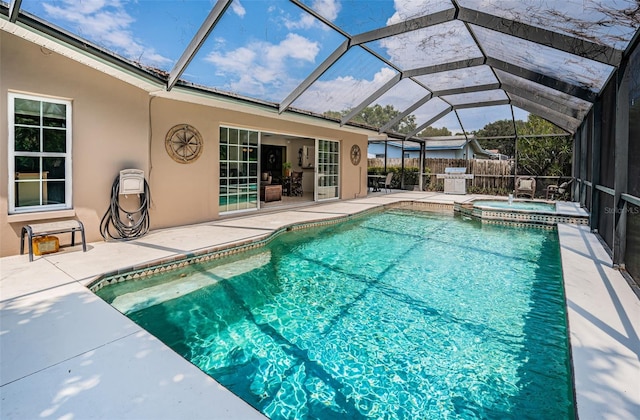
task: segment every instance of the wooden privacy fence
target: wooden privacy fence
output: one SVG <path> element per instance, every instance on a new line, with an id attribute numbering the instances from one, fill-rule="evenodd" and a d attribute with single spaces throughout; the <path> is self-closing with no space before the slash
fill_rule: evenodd
<path id="1" fill-rule="evenodd" d="M 437 180 L 436 175 L 445 173 L 445 168 L 450 167 L 465 167 L 468 174 L 473 174 L 474 178 L 467 184 L 471 191 L 486 192 L 505 192 L 513 190 L 514 184 L 514 160 L 460 159 L 428 158 L 425 161 L 426 172 L 425 177 L 425 187 L 432 190 L 442 190 L 443 180 Z M 420 158 L 406 158 L 404 161 L 405 168 L 419 168 L 420 164 Z M 371 168 L 384 168 L 384 159 L 378 158 L 368 159 L 368 166 Z M 391 158 L 387 160 L 387 168 L 398 168 L 402 166 L 402 158 Z"/>

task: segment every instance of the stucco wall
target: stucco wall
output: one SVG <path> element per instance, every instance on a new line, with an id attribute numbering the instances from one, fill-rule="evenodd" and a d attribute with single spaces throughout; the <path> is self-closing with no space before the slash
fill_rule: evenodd
<path id="1" fill-rule="evenodd" d="M 218 127 L 209 108 L 204 106 L 167 100 L 162 98 L 153 98 L 151 104 L 152 139 L 151 144 L 151 169 L 148 178 L 152 200 L 151 218 L 152 228 L 173 226 L 207 221 L 217 217 L 218 211 L 217 193 L 218 189 L 217 181 L 219 156 L 218 145 Z M 203 152 L 196 161 L 185 164 L 174 161 L 167 153 L 165 147 L 165 136 L 173 126 L 184 123 L 192 125 L 199 131 L 203 138 Z"/>
<path id="2" fill-rule="evenodd" d="M 99 222 L 108 205 L 111 184 L 121 168 L 132 167 L 147 170 L 148 152 L 148 120 L 147 115 L 148 95 L 143 91 L 7 33 L 0 31 L 0 88 L 2 109 L 0 113 L 2 134 L 0 160 L 3 169 L 0 182 L 0 221 L 1 255 L 9 255 L 19 253 L 20 228 L 29 221 L 9 222 L 7 196 L 8 192 L 7 153 L 8 144 L 7 95 L 9 91 L 68 99 L 72 101 L 72 136 L 73 205 L 76 217 L 84 223 L 88 241 L 100 240 Z M 68 235 L 60 239 L 67 243 Z M 46 219 L 37 222 L 51 221 Z"/>
<path id="3" fill-rule="evenodd" d="M 153 133 L 152 142 L 150 187 L 154 205 L 152 212 L 152 227 L 164 227 L 208 221 L 218 217 L 219 159 L 219 126 L 228 126 L 298 136 L 341 141 L 341 198 L 352 198 L 366 195 L 366 159 L 362 158 L 359 166 L 352 165 L 349 158 L 349 152 L 352 145 L 358 142 L 364 154 L 367 141 L 366 136 L 323 127 L 316 127 L 306 124 L 278 119 L 276 112 L 272 117 L 268 117 L 208 106 L 192 104 L 160 98 L 152 99 L 151 112 Z M 177 163 L 166 154 L 164 143 L 165 134 L 173 125 L 186 123 L 196 127 L 203 137 L 204 143 L 203 153 L 197 161 L 189 164 Z M 295 141 L 291 144 L 282 144 L 287 146 L 287 160 L 294 164 L 293 168 L 297 171 L 297 153 L 300 146 Z M 310 186 L 309 181 L 313 179 L 313 171 L 305 171 L 305 185 Z"/>
<path id="4" fill-rule="evenodd" d="M 41 213 L 28 216 L 8 215 L 7 130 L 7 92 L 16 92 L 70 99 L 73 104 L 73 211 L 64 213 L 68 217 L 79 219 L 84 223 L 88 242 L 101 241 L 99 223 L 109 204 L 111 185 L 121 169 L 135 168 L 144 170 L 151 190 L 151 229 L 203 222 L 218 219 L 219 127 L 223 125 L 307 137 L 341 141 L 341 179 L 340 192 L 343 199 L 366 195 L 366 156 L 357 167 L 351 164 L 348 154 L 352 145 L 358 143 L 364 156 L 367 146 L 367 135 L 343 130 L 308 117 L 282 117 L 275 110 L 269 114 L 246 106 L 246 111 L 230 110 L 221 105 L 197 104 L 168 98 L 151 96 L 143 90 L 9 34 L 0 31 L 0 126 L 2 137 L 0 152 L 2 172 L 0 182 L 0 256 L 18 254 L 21 227 L 26 223 L 48 221 Z M 199 130 L 204 140 L 203 153 L 197 161 L 189 164 L 177 163 L 166 154 L 164 139 L 170 128 L 181 123 L 190 124 Z M 288 161 L 297 162 L 297 144 L 288 149 Z M 313 179 L 313 172 L 305 171 L 305 177 Z"/>

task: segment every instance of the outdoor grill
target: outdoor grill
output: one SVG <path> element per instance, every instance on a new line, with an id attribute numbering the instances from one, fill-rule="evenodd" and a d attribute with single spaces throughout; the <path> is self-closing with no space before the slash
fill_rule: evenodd
<path id="1" fill-rule="evenodd" d="M 437 179 L 444 179 L 444 194 L 466 194 L 466 179 L 473 179 L 473 174 L 467 174 L 465 167 L 449 167 L 445 169 L 445 174 L 437 174 Z"/>

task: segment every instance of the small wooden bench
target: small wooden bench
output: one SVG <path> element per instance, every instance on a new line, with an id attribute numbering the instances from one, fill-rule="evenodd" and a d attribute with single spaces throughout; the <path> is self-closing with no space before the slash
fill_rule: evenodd
<path id="1" fill-rule="evenodd" d="M 28 240 L 29 261 L 33 261 L 33 238 L 64 233 L 71 233 L 71 246 L 75 246 L 75 233 L 80 232 L 82 241 L 83 252 L 86 252 L 86 244 L 84 228 L 82 222 L 75 220 L 68 220 L 66 221 L 62 221 L 46 223 L 31 224 L 22 227 L 21 236 L 20 254 L 24 254 L 24 241 L 26 236 Z"/>

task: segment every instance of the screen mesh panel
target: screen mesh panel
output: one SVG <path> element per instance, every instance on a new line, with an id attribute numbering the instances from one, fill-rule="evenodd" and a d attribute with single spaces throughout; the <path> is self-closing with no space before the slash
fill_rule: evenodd
<path id="1" fill-rule="evenodd" d="M 615 212 L 613 196 L 598 190 L 596 193 L 599 194 L 600 210 L 598 222 L 598 232 L 609 247 L 610 250 L 613 249 L 613 231 Z"/>
<path id="2" fill-rule="evenodd" d="M 627 205 L 627 229 L 626 252 L 625 264 L 628 272 L 634 279 L 636 283 L 640 283 L 640 207 L 629 203 Z"/>
<path id="3" fill-rule="evenodd" d="M 630 79 L 630 92 L 629 105 L 630 109 L 629 124 L 628 172 L 628 193 L 640 198 L 640 48 L 636 48 L 630 59 L 629 65 Z"/>

